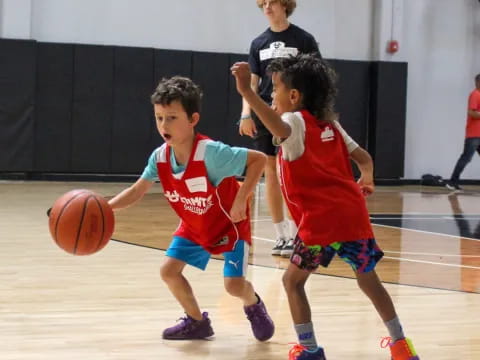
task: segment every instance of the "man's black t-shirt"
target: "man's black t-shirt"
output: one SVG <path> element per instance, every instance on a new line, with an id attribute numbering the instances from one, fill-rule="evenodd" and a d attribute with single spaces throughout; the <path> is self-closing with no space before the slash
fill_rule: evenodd
<path id="1" fill-rule="evenodd" d="M 266 69 L 271 60 L 277 58 L 286 57 L 300 53 L 317 53 L 321 57 L 317 44 L 313 36 L 304 30 L 294 24 L 290 24 L 286 30 L 279 32 L 274 32 L 269 28 L 252 41 L 248 60 L 252 73 L 258 75 L 260 79 L 259 89 L 258 93 L 263 100 L 270 104 L 271 102 L 272 83 L 271 78 L 267 73 Z"/>

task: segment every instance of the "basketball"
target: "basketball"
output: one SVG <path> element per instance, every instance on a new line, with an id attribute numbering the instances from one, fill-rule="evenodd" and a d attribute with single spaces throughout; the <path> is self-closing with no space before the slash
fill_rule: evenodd
<path id="1" fill-rule="evenodd" d="M 72 190 L 59 197 L 52 206 L 49 217 L 49 229 L 52 237 L 58 246 L 70 254 L 79 255 L 87 255 L 95 253 L 102 249 L 109 242 L 114 230 L 114 217 L 113 210 L 105 199 L 101 196 L 89 190 Z"/>

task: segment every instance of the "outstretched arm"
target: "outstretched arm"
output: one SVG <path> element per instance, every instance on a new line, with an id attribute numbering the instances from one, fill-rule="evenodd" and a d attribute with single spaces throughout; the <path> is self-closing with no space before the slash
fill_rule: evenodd
<path id="1" fill-rule="evenodd" d="M 271 133 L 274 136 L 280 138 L 286 138 L 290 136 L 291 130 L 289 125 L 282 121 L 281 117 L 253 91 L 250 84 L 251 72 L 248 63 L 244 62 L 236 62 L 231 69 L 232 73 L 236 80 L 237 91 L 250 106 L 265 126 Z"/>
<path id="2" fill-rule="evenodd" d="M 144 195 L 150 188 L 152 186 L 153 182 L 146 180 L 140 177 L 135 183 L 121 192 L 111 199 L 109 201 L 110 206 L 115 210 L 129 207 L 141 199 Z"/>

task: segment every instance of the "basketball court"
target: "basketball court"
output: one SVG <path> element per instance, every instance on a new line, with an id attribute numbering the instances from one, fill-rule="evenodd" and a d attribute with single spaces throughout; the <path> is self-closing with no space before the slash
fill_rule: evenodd
<path id="1" fill-rule="evenodd" d="M 45 212 L 57 197 L 69 190 L 86 188 L 111 197 L 128 185 L 117 183 L 5 182 L 0 182 L 0 232 L 4 240 L 0 257 L 0 329 L 3 344 L 0 348 L 0 359 L 11 360 L 49 359 L 141 360 L 152 359 L 283 359 L 296 339 L 281 278 L 289 260 L 269 255 L 275 235 L 265 207 L 263 185 L 259 186 L 252 206 L 254 239 L 248 276 L 265 302 L 276 325 L 276 333 L 270 341 L 261 344 L 254 339 L 239 301 L 223 291 L 222 260 L 212 259 L 205 273 L 188 267 L 185 275 L 190 280 L 202 309 L 209 312 L 216 335 L 209 341 L 162 341 L 162 331 L 183 315 L 181 308 L 160 279 L 159 268 L 172 233 L 178 222 L 157 186 L 136 206 L 117 213 L 114 239 L 99 254 L 83 257 L 70 255 L 58 248 L 50 237 Z M 478 210 L 480 187 L 466 187 L 465 192 L 452 194 L 441 188 L 404 187 L 377 187 L 376 193 L 367 200 L 376 237 L 386 256 L 376 268 L 395 303 L 407 335 L 412 338 L 422 359 L 450 360 L 455 359 L 469 360 L 480 359 L 480 327 L 478 312 L 480 305 L 480 214 Z M 335 258 L 330 267 L 311 277 L 307 285 L 317 337 L 326 350 L 327 359 L 389 359 L 388 349 L 382 348 L 386 330 L 369 301 L 359 290 L 348 266 Z"/>

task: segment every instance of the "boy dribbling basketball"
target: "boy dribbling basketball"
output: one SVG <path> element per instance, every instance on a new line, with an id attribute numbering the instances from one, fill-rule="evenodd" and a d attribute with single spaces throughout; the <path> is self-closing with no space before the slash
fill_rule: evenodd
<path id="1" fill-rule="evenodd" d="M 214 334 L 208 314 L 201 311 L 189 283 L 182 273 L 187 264 L 205 270 L 211 254 L 223 254 L 225 259 L 224 268 L 224 282 L 227 292 L 243 301 L 245 313 L 250 321 L 254 336 L 261 341 L 266 341 L 274 335 L 274 325 L 263 303 L 250 282 L 245 279 L 248 262 L 248 250 L 251 243 L 250 222 L 247 200 L 261 176 L 266 160 L 266 156 L 256 151 L 232 147 L 212 140 L 195 132 L 195 128 L 200 118 L 201 89 L 188 78 L 175 77 L 161 81 L 151 98 L 154 108 L 157 128 L 165 143 L 153 152 L 143 173 L 136 183 L 123 191 L 109 201 L 113 209 L 124 208 L 140 200 L 158 178 L 161 182 L 165 196 L 181 220 L 180 224 L 166 253 L 167 257 L 161 268 L 161 276 L 187 315 L 178 324 L 166 329 L 162 338 L 173 340 L 204 339 Z M 240 187 L 234 176 L 242 175 L 246 168 L 245 180 Z"/>
<path id="2" fill-rule="evenodd" d="M 237 63 L 232 66 L 232 72 L 236 79 L 238 91 L 250 105 L 281 147 L 279 161 L 282 190 L 290 211 L 298 227 L 298 231 L 289 265 L 283 279 L 299 343 L 291 349 L 289 358 L 293 360 L 326 360 L 324 350 L 317 345 L 311 317 L 311 312 L 304 286 L 309 276 L 319 265 L 327 267 L 335 254 L 351 265 L 356 275 L 359 286 L 370 299 L 390 332 L 392 340 L 390 347 L 393 360 L 415 360 L 419 359 L 410 341 L 405 337 L 392 301 L 379 279 L 374 269 L 383 254 L 375 241 L 363 195 L 373 192 L 373 163 L 369 154 L 352 141 L 334 118 L 333 109 L 336 93 L 334 72 L 325 61 L 311 55 L 299 55 L 293 57 L 273 60 L 269 66 L 273 84 L 272 101 L 273 110 L 250 88 L 250 71 L 247 63 Z M 361 172 L 359 184 L 354 182 L 349 157 L 357 163 Z"/>

